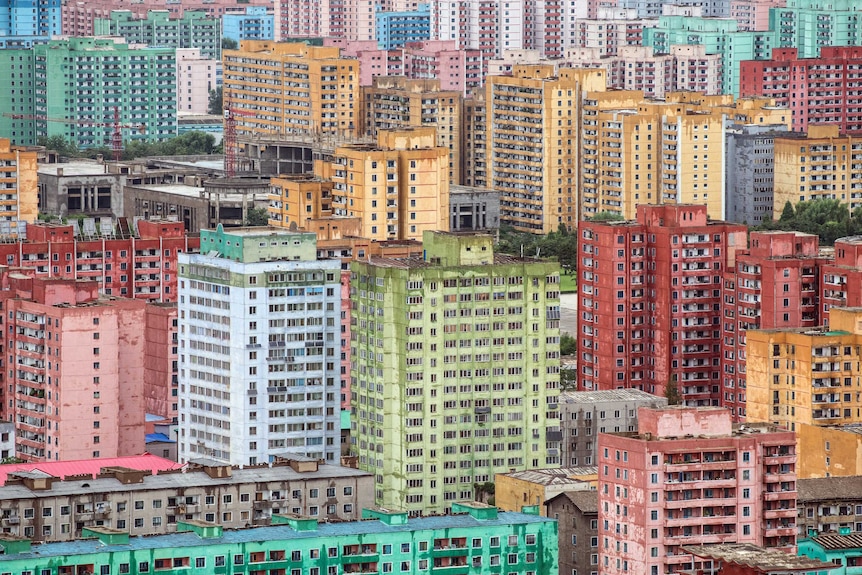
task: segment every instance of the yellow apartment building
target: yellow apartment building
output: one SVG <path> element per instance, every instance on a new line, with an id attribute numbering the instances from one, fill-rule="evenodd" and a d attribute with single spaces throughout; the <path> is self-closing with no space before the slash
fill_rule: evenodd
<path id="1" fill-rule="evenodd" d="M 597 489 L 598 479 L 598 467 L 580 467 L 572 468 L 535 469 L 495 474 L 494 504 L 502 510 L 520 512 L 524 506 L 538 506 L 540 515 L 546 515 L 545 502 L 563 492 L 593 490 Z"/>
<path id="2" fill-rule="evenodd" d="M 449 179 L 451 184 L 460 184 L 462 176 L 461 161 L 463 98 L 461 92 L 441 90 L 439 79 L 411 79 L 401 76 L 378 76 L 373 79 L 373 85 L 361 87 L 361 103 L 364 131 L 367 136 L 376 137 L 379 129 L 395 129 L 405 127 L 435 127 L 437 131 L 437 145 L 449 149 Z"/>
<path id="3" fill-rule="evenodd" d="M 606 90 L 606 71 L 602 69 L 566 69 L 547 64 L 514 66 L 512 76 L 488 76 L 485 89 L 487 186 L 501 193 L 501 223 L 510 225 L 519 231 L 543 234 L 558 230 L 561 224 L 571 228 L 576 227 L 579 218 L 578 207 L 579 168 L 578 163 L 579 136 L 581 125 L 581 100 L 585 92 Z"/>
<path id="4" fill-rule="evenodd" d="M 0 185 L 4 189 L 0 197 L 0 234 L 13 236 L 17 235 L 18 222 L 34 223 L 38 216 L 38 191 L 37 158 L 36 151 L 11 145 L 10 139 L 0 138 Z"/>
<path id="5" fill-rule="evenodd" d="M 849 424 L 824 427 L 813 425 L 802 424 L 797 427 L 798 452 L 805 454 L 797 461 L 797 473 L 800 478 L 813 478 L 862 475 L 862 423 Z"/>
<path id="6" fill-rule="evenodd" d="M 331 205 L 333 216 L 360 217 L 362 222 L 362 237 L 372 240 L 420 240 L 425 230 L 449 231 L 449 149 L 437 145 L 436 130 L 432 127 L 391 130 L 378 130 L 378 145 L 356 144 L 338 147 L 335 151 L 331 172 L 333 184 Z"/>
<path id="7" fill-rule="evenodd" d="M 846 204 L 851 211 L 862 206 L 862 139 L 858 136 L 840 135 L 838 126 L 810 126 L 806 138 L 774 137 L 774 196 L 773 215 L 779 216 L 787 202 L 794 203 L 819 199 L 837 199 Z"/>
<path id="8" fill-rule="evenodd" d="M 340 57 L 340 48 L 313 46 L 300 43 L 278 43 L 271 41 L 246 40 L 241 42 L 240 49 L 223 51 L 223 88 L 225 99 L 236 112 L 237 134 L 241 136 L 286 136 L 292 134 L 315 134 L 348 137 L 358 135 L 362 128 L 358 110 L 360 98 L 358 60 Z"/>
<path id="9" fill-rule="evenodd" d="M 307 228 L 307 221 L 332 216 L 332 193 L 333 183 L 315 174 L 290 174 L 270 179 L 269 212 L 269 225 L 292 229 Z"/>

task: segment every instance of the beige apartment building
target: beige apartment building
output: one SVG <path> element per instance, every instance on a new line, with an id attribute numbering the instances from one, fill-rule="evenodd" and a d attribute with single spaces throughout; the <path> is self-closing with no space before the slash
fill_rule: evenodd
<path id="1" fill-rule="evenodd" d="M 206 461 L 193 461 L 188 470 L 161 471 L 157 474 L 125 468 L 104 468 L 98 478 L 76 476 L 61 480 L 38 471 L 11 474 L 0 492 L 0 537 L 7 534 L 42 541 L 69 541 L 80 538 L 82 527 L 102 526 L 128 532 L 133 536 L 175 533 L 177 521 L 199 520 L 222 524 L 226 529 L 269 524 L 273 514 L 288 513 L 316 517 L 323 521 L 338 520 L 354 521 L 361 519 L 361 509 L 373 506 L 373 475 L 356 469 L 319 463 L 315 460 L 295 460 L 242 468 Z"/>

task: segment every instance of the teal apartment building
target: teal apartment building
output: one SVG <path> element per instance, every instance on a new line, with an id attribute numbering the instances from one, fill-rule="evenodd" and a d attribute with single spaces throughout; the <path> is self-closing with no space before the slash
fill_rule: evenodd
<path id="1" fill-rule="evenodd" d="M 775 34 L 775 46 L 780 47 L 798 47 L 798 58 L 815 58 L 820 56 L 820 48 L 824 46 L 862 46 L 862 27 L 859 22 L 862 18 L 862 4 L 857 0 L 787 0 L 787 6 L 770 9 L 770 28 Z"/>
<path id="2" fill-rule="evenodd" d="M 361 469 L 375 473 L 376 504 L 408 510 L 412 515 L 446 512 L 455 501 L 474 498 L 474 484 L 493 481 L 496 472 L 558 466 L 560 433 L 558 414 L 559 370 L 559 263 L 494 254 L 492 236 L 479 233 L 424 232 L 422 258 L 375 258 L 351 264 L 351 449 Z"/>
<path id="3" fill-rule="evenodd" d="M 306 575 L 379 574 L 479 575 L 503 573 L 510 575 L 558 575 L 557 521 L 536 515 L 498 512 L 496 508 L 474 503 L 454 504 L 453 511 L 458 514 L 407 520 L 407 513 L 378 510 L 363 510 L 364 521 L 337 523 L 319 523 L 313 518 L 273 515 L 273 526 L 226 530 L 218 525 L 196 521 L 179 521 L 176 534 L 133 538 L 123 531 L 96 527 L 83 529 L 84 538 L 72 542 L 37 544 L 0 533 L 0 575 L 140 575 L 147 574 Z"/>
<path id="4" fill-rule="evenodd" d="M 214 17 L 202 10 L 186 10 L 180 18 L 166 10 L 149 10 L 146 18 L 139 18 L 127 9 L 111 11 L 109 18 L 94 18 L 94 35 L 99 36 L 122 36 L 128 43 L 143 44 L 150 46 L 181 48 L 199 48 L 203 57 L 216 60 L 221 60 L 222 27 L 220 18 Z"/>
<path id="5" fill-rule="evenodd" d="M 845 533 L 839 534 L 831 533 L 798 540 L 798 555 L 805 556 L 825 562 L 833 564 L 833 568 L 828 571 L 828 575 L 862 575 L 862 536 L 858 533 Z"/>
<path id="6" fill-rule="evenodd" d="M 174 48 L 133 47 L 118 38 L 80 38 L 56 39 L 27 50 L 0 51 L 0 68 L 12 71 L 6 65 L 14 66 L 14 77 L 4 76 L 12 86 L 11 94 L 0 95 L 0 134 L 9 137 L 15 145 L 34 145 L 40 137 L 61 136 L 74 143 L 81 149 L 104 146 L 110 147 L 116 108 L 121 125 L 136 127 L 122 129 L 124 143 L 133 140 L 159 141 L 176 136 L 177 131 L 176 102 L 176 56 Z"/>

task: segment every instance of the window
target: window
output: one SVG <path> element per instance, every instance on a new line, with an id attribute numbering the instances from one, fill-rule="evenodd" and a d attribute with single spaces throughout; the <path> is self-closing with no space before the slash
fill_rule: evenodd
<path id="1" fill-rule="evenodd" d="M 195 567 L 198 568 L 204 568 L 206 565 L 206 561 L 205 557 L 197 557 L 195 561 Z"/>
<path id="2" fill-rule="evenodd" d="M 518 563 L 518 554 L 516 553 L 509 553 L 507 556 L 507 561 L 509 565 L 513 565 Z"/>
<path id="3" fill-rule="evenodd" d="M 149 562 L 141 562 L 139 563 L 138 572 L 140 573 L 144 573 L 149 572 Z"/>
<path id="4" fill-rule="evenodd" d="M 402 543 L 401 546 L 401 552 L 404 553 L 410 553 L 410 543 Z"/>

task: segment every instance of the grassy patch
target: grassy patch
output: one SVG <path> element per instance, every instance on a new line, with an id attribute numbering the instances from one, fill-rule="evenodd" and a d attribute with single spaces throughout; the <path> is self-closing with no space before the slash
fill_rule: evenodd
<path id="1" fill-rule="evenodd" d="M 560 279 L 560 293 L 577 293 L 577 276 L 570 274 L 561 274 Z"/>

